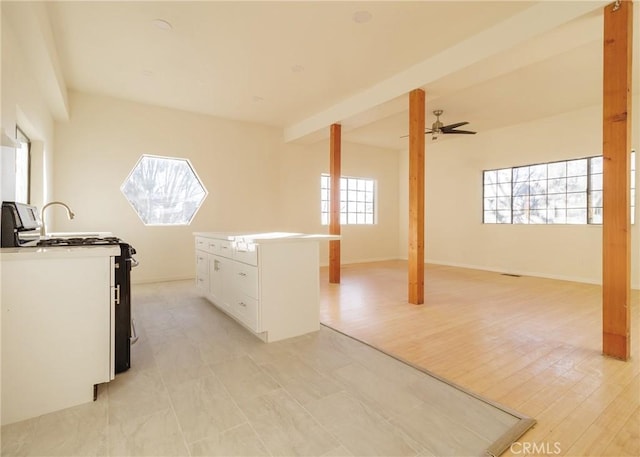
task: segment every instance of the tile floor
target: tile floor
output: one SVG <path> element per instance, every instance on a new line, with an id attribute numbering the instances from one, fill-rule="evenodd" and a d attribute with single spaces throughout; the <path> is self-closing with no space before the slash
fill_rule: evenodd
<path id="1" fill-rule="evenodd" d="M 196 294 L 191 280 L 134 286 L 133 301 L 139 341 L 132 347 L 132 368 L 107 385 L 100 386 L 98 401 L 2 427 L 2 455 L 111 456 L 339 456 L 450 456 L 479 455 L 516 423 L 519 419 L 351 338 L 323 326 L 319 332 L 266 345 Z"/>

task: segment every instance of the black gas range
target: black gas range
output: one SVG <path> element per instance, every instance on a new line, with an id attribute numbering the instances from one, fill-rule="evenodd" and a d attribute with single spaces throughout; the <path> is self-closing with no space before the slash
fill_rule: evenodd
<path id="1" fill-rule="evenodd" d="M 44 247 L 55 246 L 84 246 L 107 245 L 114 245 L 123 243 L 123 241 L 116 237 L 98 237 L 91 236 L 87 237 L 63 237 L 47 238 L 39 240 L 35 245 Z"/>
<path id="2" fill-rule="evenodd" d="M 136 252 L 135 248 L 117 237 L 111 236 L 95 236 L 43 237 L 39 236 L 42 223 L 35 206 L 14 202 L 2 202 L 1 235 L 1 248 L 51 248 L 80 247 L 89 249 L 93 247 L 118 245 L 120 249 L 120 254 L 114 257 L 114 286 L 117 292 L 114 299 L 115 303 L 114 343 L 115 347 L 115 373 L 120 373 L 130 368 L 130 346 L 135 340 L 132 335 L 134 327 L 131 312 L 131 269 L 139 264 L 134 256 Z"/>

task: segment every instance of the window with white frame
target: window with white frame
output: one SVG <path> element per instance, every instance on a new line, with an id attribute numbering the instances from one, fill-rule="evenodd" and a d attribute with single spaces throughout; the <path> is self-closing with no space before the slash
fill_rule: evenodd
<path id="1" fill-rule="evenodd" d="M 375 224 L 376 219 L 375 210 L 375 195 L 376 185 L 375 180 L 366 178 L 348 177 L 340 177 L 340 225 L 359 224 Z M 329 221 L 330 205 L 330 176 L 327 174 L 321 174 L 321 221 L 322 225 L 328 225 Z"/>
<path id="2" fill-rule="evenodd" d="M 122 192 L 145 225 L 189 225 L 207 195 L 207 192 L 188 159 L 143 155 L 139 160 L 121 187 Z"/>
<path id="3" fill-rule="evenodd" d="M 585 158 L 483 171 L 483 223 L 494 224 L 602 224 L 602 179 L 603 167 L 602 156 L 594 156 Z M 630 187 L 631 209 L 631 224 L 635 222 L 635 151 L 631 151 L 631 183 Z"/>

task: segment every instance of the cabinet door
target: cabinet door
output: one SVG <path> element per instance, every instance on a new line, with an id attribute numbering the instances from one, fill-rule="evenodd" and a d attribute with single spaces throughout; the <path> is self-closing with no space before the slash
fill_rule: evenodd
<path id="1" fill-rule="evenodd" d="M 223 257 L 216 255 L 209 255 L 209 293 L 212 300 L 219 307 L 228 311 L 229 309 L 229 302 L 227 297 L 229 285 L 228 284 L 228 279 L 231 275 L 230 266 L 230 261 Z"/>
<path id="2" fill-rule="evenodd" d="M 207 253 L 200 250 L 196 250 L 196 286 L 201 294 L 206 295 L 209 291 L 209 257 Z"/>

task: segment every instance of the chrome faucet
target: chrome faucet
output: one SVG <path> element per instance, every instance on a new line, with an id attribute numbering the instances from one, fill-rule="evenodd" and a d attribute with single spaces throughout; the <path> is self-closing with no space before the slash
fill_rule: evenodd
<path id="1" fill-rule="evenodd" d="M 42 223 L 40 233 L 42 237 L 46 237 L 47 235 L 45 220 L 44 215 L 45 211 L 49 206 L 56 205 L 61 205 L 66 209 L 69 220 L 71 220 L 75 217 L 75 213 L 71 210 L 69 206 L 62 202 L 58 201 L 53 201 L 44 205 L 41 211 L 41 215 L 40 215 Z"/>

